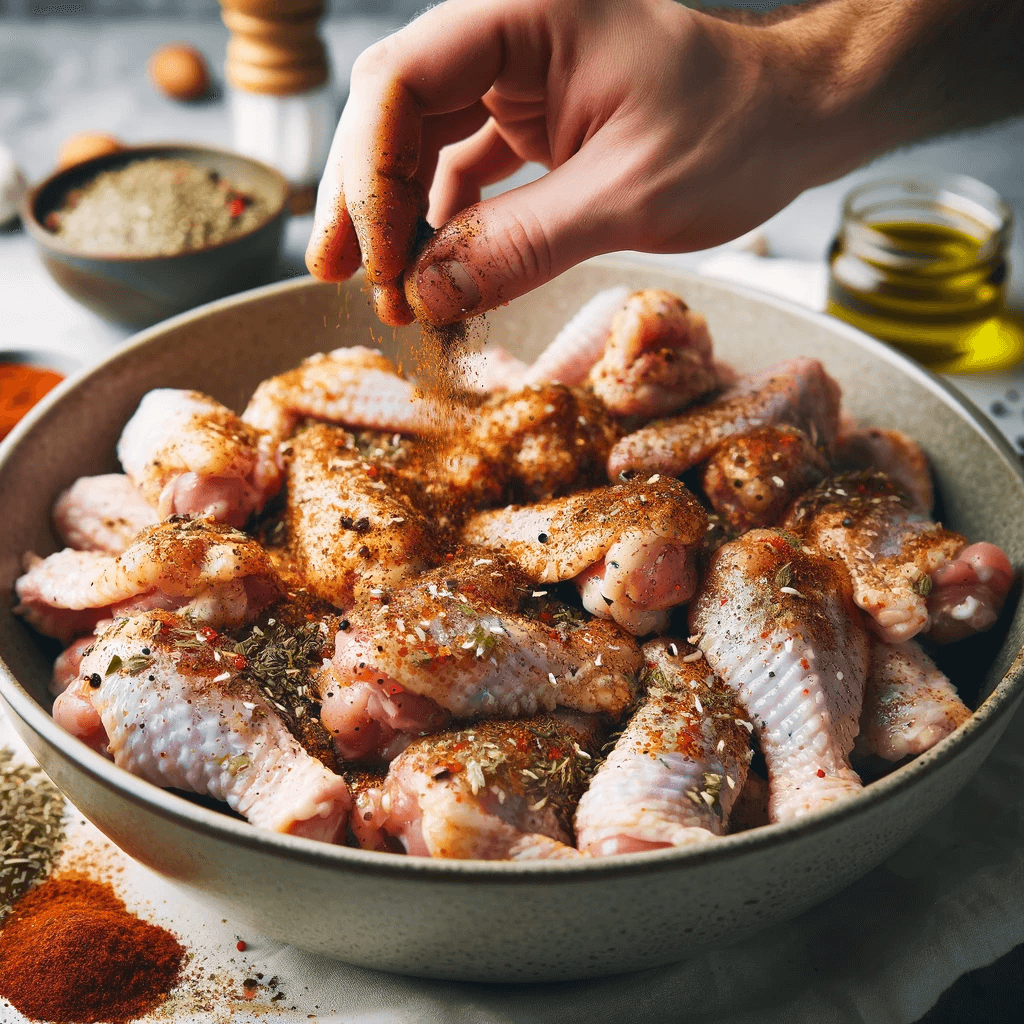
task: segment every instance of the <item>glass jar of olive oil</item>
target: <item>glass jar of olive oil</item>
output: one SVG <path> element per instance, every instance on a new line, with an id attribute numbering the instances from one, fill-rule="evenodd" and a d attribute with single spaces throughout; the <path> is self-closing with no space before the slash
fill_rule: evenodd
<path id="1" fill-rule="evenodd" d="M 981 182 L 962 175 L 931 179 L 882 179 L 854 189 L 844 201 L 841 226 L 830 251 L 829 312 L 898 348 L 937 371 L 965 372 L 1006 368 L 1024 357 L 1024 341 L 1017 325 L 1005 314 L 1004 299 L 1008 252 L 1012 230 L 1012 211 L 996 192 Z"/>

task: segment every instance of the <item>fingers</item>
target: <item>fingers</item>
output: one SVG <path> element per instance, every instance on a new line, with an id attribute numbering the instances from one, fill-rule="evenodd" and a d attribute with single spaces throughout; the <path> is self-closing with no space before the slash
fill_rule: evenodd
<path id="1" fill-rule="evenodd" d="M 312 275 L 322 281 L 335 282 L 346 280 L 358 269 L 361 259 L 358 239 L 345 203 L 341 154 L 342 144 L 337 131 L 318 190 L 312 231 L 305 255 L 306 267 Z"/>
<path id="2" fill-rule="evenodd" d="M 375 288 L 377 314 L 388 323 L 408 322 L 400 279 L 421 239 L 427 211 L 426 185 L 440 149 L 455 139 L 476 131 L 488 116 L 480 101 L 502 69 L 505 9 L 517 5 L 499 5 L 481 0 L 453 0 L 428 12 L 404 29 L 361 54 L 353 71 L 350 95 L 339 129 L 344 141 L 344 193 L 369 280 Z"/>
<path id="3" fill-rule="evenodd" d="M 501 135 L 494 121 L 488 121 L 477 133 L 455 145 L 450 146 L 441 152 L 429 197 L 428 220 L 433 224 L 441 225 L 461 210 L 480 201 L 482 187 L 507 178 L 526 162 L 516 154 Z"/>
<path id="4" fill-rule="evenodd" d="M 437 324 L 450 323 L 507 302 L 549 280 L 587 258 L 622 247 L 625 234 L 616 216 L 616 198 L 587 188 L 586 159 L 578 155 L 536 181 L 463 210 L 442 226 L 424 247 L 405 276 L 405 294 L 412 312 L 421 321 Z"/>

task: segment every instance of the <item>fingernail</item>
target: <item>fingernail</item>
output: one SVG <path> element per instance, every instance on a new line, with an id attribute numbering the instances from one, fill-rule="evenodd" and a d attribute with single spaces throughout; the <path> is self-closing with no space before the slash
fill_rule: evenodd
<path id="1" fill-rule="evenodd" d="M 474 312 L 481 302 L 481 294 L 475 281 L 462 264 L 453 260 L 427 265 L 417 273 L 415 279 L 415 297 L 414 306 L 422 307 L 430 320 L 441 323 L 459 319 Z"/>

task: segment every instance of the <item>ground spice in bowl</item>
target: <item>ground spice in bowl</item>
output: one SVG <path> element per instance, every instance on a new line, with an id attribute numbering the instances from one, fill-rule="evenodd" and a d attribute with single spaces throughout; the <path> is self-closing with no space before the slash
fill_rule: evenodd
<path id="1" fill-rule="evenodd" d="M 47 393 L 64 379 L 63 375 L 51 369 L 25 363 L 0 361 L 0 439 L 6 436 L 26 413 Z"/>
<path id="2" fill-rule="evenodd" d="M 45 217 L 45 227 L 69 245 L 84 254 L 140 257 L 173 256 L 226 242 L 254 230 L 272 214 L 271 203 L 257 192 L 244 191 L 215 171 L 182 158 L 154 157 L 135 160 L 123 166 L 105 170 L 65 195 L 62 204 Z"/>
<path id="3" fill-rule="evenodd" d="M 150 1012 L 164 1001 L 179 980 L 187 952 L 173 934 L 130 913 L 109 884 L 80 875 L 70 874 L 48 879 L 17 901 L 0 931 L 0 995 L 31 1020 L 89 1024 L 125 1024 Z"/>

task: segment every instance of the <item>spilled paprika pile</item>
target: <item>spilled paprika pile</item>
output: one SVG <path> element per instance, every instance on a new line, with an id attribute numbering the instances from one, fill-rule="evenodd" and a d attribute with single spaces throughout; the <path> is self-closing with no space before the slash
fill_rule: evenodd
<path id="1" fill-rule="evenodd" d="M 148 1013 L 165 999 L 179 979 L 186 951 L 171 933 L 130 913 L 109 884 L 71 874 L 48 879 L 17 901 L 0 930 L 0 994 L 29 1019 L 84 1024 L 124 1024 Z"/>

